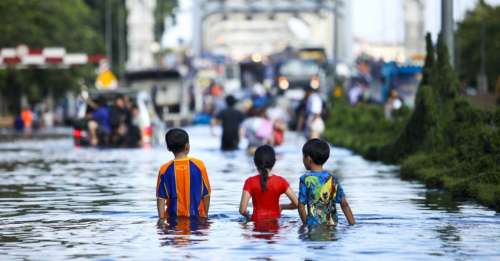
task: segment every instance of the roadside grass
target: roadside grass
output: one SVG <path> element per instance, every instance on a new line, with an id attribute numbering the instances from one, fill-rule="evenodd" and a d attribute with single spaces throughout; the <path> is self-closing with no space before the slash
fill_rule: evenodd
<path id="1" fill-rule="evenodd" d="M 408 154 L 400 153 L 393 147 L 398 146 L 404 147 L 408 144 L 396 143 L 401 141 L 400 137 L 407 126 L 412 114 L 407 110 L 400 111 L 392 120 L 385 119 L 382 106 L 369 104 L 359 104 L 352 108 L 345 98 L 332 99 L 331 116 L 327 122 L 325 138 L 335 145 L 348 148 L 370 160 L 376 160 L 394 164 L 400 164 L 400 175 L 402 179 L 422 181 L 428 188 L 438 188 L 446 190 L 456 199 L 473 199 L 500 212 L 500 108 L 495 113 L 479 110 L 460 98 L 455 99 L 451 106 L 453 111 L 448 120 L 446 125 L 439 130 L 445 132 L 443 137 L 436 139 L 441 143 L 430 147 L 421 147 L 416 151 Z"/>

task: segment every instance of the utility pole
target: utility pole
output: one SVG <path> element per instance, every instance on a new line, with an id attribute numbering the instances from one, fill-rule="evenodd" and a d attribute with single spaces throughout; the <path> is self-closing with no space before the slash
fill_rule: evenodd
<path id="1" fill-rule="evenodd" d="M 111 4 L 111 0 L 106 0 L 105 7 L 105 26 L 106 50 L 108 61 L 108 65 L 110 69 L 111 71 L 112 69 L 113 62 L 112 47 L 112 19 L 111 14 L 112 16 Z"/>
<path id="2" fill-rule="evenodd" d="M 124 29 L 125 18 L 124 9 L 122 9 L 126 7 L 119 6 L 121 7 L 118 10 L 118 19 L 117 17 L 118 23 L 118 64 L 119 66 L 118 71 L 120 78 L 122 78 L 124 73 L 125 63 L 125 38 L 124 33 L 125 27 Z"/>
<path id="3" fill-rule="evenodd" d="M 338 5 L 340 1 L 341 0 L 336 0 L 334 4 L 334 8 L 333 15 L 334 16 L 333 23 L 334 23 L 333 28 L 334 32 L 333 33 L 333 50 L 332 54 L 333 62 L 333 71 L 334 83 L 335 85 L 336 75 L 336 66 L 338 58 L 338 21 L 339 23 L 338 14 Z"/>
<path id="4" fill-rule="evenodd" d="M 192 28 L 193 32 L 192 37 L 192 50 L 195 57 L 199 57 L 202 55 L 203 43 L 202 44 L 203 38 L 202 26 L 203 20 L 203 0 L 192 0 L 192 13 L 193 21 Z"/>
<path id="5" fill-rule="evenodd" d="M 441 31 L 443 35 L 444 39 L 449 51 L 450 63 L 453 67 L 454 65 L 454 31 L 453 8 L 453 0 L 441 0 Z"/>
<path id="6" fill-rule="evenodd" d="M 480 28 L 480 69 L 478 79 L 478 89 L 481 94 L 485 94 L 488 93 L 488 80 L 486 72 L 486 60 L 485 41 L 486 39 L 485 24 L 483 16 L 481 19 Z"/>
<path id="7" fill-rule="evenodd" d="M 332 59 L 333 63 L 332 66 L 332 70 L 333 82 L 331 86 L 327 87 L 328 91 L 328 95 L 332 94 L 335 88 L 337 80 L 337 71 L 336 69 L 339 56 L 339 51 L 338 53 L 339 45 L 338 39 L 339 31 L 339 5 L 343 4 L 342 3 L 341 0 L 335 0 L 334 2 L 333 15 L 333 42 Z"/>

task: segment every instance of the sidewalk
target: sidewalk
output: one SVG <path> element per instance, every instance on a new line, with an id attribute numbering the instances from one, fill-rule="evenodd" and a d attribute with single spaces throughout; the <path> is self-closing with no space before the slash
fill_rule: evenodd
<path id="1" fill-rule="evenodd" d="M 489 111 L 493 111 L 495 110 L 497 105 L 496 102 L 496 98 L 495 94 L 478 94 L 474 96 L 467 96 L 470 102 L 482 109 L 485 110 Z"/>
<path id="2" fill-rule="evenodd" d="M 21 132 L 17 132 L 11 129 L 4 128 L 0 128 L 0 142 L 9 142 L 17 140 L 35 140 L 50 139 L 71 138 L 71 128 L 65 127 L 54 127 L 56 128 L 42 129 L 34 131 L 30 136 L 28 136 Z"/>

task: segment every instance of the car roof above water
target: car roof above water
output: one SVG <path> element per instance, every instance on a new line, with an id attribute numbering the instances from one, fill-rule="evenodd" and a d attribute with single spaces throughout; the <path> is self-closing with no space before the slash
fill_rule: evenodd
<path id="1" fill-rule="evenodd" d="M 134 89 L 126 88 L 120 88 L 122 89 L 104 90 L 91 90 L 89 93 L 90 97 L 93 99 L 100 97 L 102 97 L 106 99 L 113 99 L 120 96 L 124 96 L 135 97 L 138 95 L 139 91 Z"/>

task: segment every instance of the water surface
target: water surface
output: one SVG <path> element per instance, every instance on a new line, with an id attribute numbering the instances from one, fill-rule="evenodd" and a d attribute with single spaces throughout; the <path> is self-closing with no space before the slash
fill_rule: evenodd
<path id="1" fill-rule="evenodd" d="M 154 259 L 177 260 L 189 258 L 211 260 L 220 260 L 229 258 L 290 260 L 305 259 L 321 260 L 337 258 L 348 259 L 457 259 L 500 260 L 500 215 L 472 202 L 453 202 L 444 193 L 427 189 L 419 183 L 399 180 L 397 167 L 368 162 L 344 149 L 334 148 L 326 167 L 339 176 L 358 223 L 349 227 L 340 211 L 338 228 L 309 230 L 302 227 L 296 211 L 285 211 L 283 217 L 278 223 L 262 224 L 245 223 L 237 213 L 238 205 L 244 180 L 255 173 L 252 160 L 243 151 L 223 153 L 218 150 L 218 141 L 210 136 L 207 127 L 190 128 L 192 155 L 205 161 L 212 186 L 212 201 L 209 220 L 200 222 L 179 221 L 175 224 L 159 225 L 156 212 L 155 193 L 156 178 L 159 167 L 172 157 L 164 148 L 124 150 L 75 149 L 70 140 L 20 141 L 0 144 L 0 254 L 2 260 L 20 259 L 41 260 L 71 259 L 124 260 L 150 260 Z M 275 170 L 289 181 L 297 193 L 299 177 L 303 172 L 300 150 L 304 140 L 290 133 L 285 145 L 277 149 L 279 155 Z"/>

